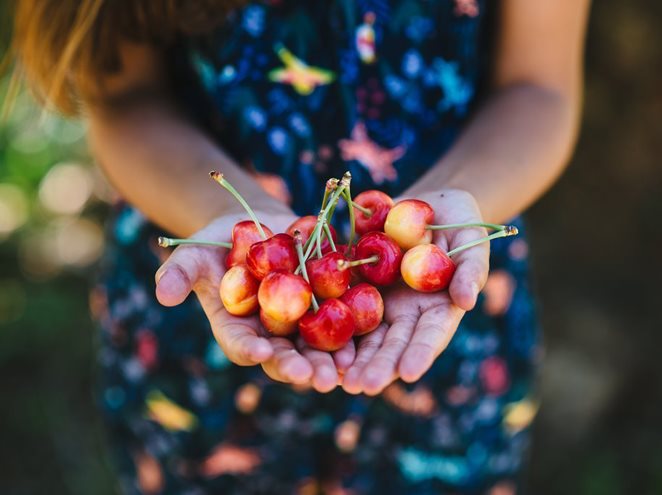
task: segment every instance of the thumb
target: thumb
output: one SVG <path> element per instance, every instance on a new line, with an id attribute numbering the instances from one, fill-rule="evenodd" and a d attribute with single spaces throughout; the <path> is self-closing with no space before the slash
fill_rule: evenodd
<path id="1" fill-rule="evenodd" d="M 201 276 L 200 264 L 200 254 L 197 248 L 190 246 L 179 246 L 172 254 L 164 264 L 159 269 L 155 274 L 156 288 L 156 296 L 159 302 L 165 306 L 175 306 L 182 303 L 186 299 Z"/>

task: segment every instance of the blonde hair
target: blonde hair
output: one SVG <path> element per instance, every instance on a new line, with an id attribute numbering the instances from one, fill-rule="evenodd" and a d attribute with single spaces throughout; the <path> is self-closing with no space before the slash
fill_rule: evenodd
<path id="1" fill-rule="evenodd" d="M 222 22 L 228 11 L 244 2 L 240 0 L 14 0 L 14 16 L 13 37 L 8 56 L 16 62 L 10 87 L 15 89 L 19 80 L 26 79 L 40 102 L 67 115 L 78 115 L 81 100 L 91 89 L 97 89 L 100 74 L 118 72 L 121 67 L 118 48 L 121 40 L 146 43 L 164 47 L 174 42 L 178 36 L 203 34 Z"/>

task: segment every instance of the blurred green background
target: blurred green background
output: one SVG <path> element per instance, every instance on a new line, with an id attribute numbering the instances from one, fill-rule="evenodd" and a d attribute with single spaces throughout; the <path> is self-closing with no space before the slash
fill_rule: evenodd
<path id="1" fill-rule="evenodd" d="M 662 61 L 662 3 L 654 0 L 631 1 L 601 0 L 594 5 L 587 48 L 587 75 L 585 120 L 576 156 L 560 183 L 530 211 L 534 265 L 547 343 L 546 362 L 540 378 L 543 407 L 536 424 L 528 487 L 531 494 L 662 494 L 662 423 L 661 318 L 655 312 L 660 296 L 659 228 L 662 215 Z M 102 225 L 104 211 L 111 194 L 86 153 L 83 125 L 49 116 L 43 119 L 28 96 L 21 95 L 8 121 L 0 126 L 0 494 L 107 494 L 116 493 L 93 396 L 95 332 L 87 312 L 87 286 L 103 244 Z M 0 85 L 0 98 L 4 98 L 7 80 Z"/>

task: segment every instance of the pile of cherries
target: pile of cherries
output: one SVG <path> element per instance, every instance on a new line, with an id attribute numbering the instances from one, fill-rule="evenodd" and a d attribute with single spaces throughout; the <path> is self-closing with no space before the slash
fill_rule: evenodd
<path id="1" fill-rule="evenodd" d="M 248 204 L 228 181 L 219 172 L 211 172 L 210 176 L 234 196 L 243 205 L 251 219 L 238 222 L 232 229 L 232 243 L 159 237 L 159 244 L 164 247 L 186 244 L 201 244 L 229 248 L 225 261 L 227 270 L 221 281 L 219 291 L 221 300 L 228 313 L 237 316 L 248 316 L 259 312 L 260 323 L 273 335 L 288 336 L 298 332 L 306 343 L 313 348 L 329 352 L 341 349 L 355 336 L 365 335 L 378 327 L 384 315 L 384 303 L 379 288 L 395 284 L 401 277 L 408 286 L 420 292 L 434 292 L 448 288 L 456 268 L 452 256 L 465 249 L 492 239 L 518 234 L 516 227 L 481 223 L 433 225 L 434 211 L 428 203 L 414 199 L 403 200 L 396 203 L 385 193 L 375 190 L 364 191 L 352 199 L 350 191 L 351 176 L 348 172 L 340 179 L 328 179 L 319 215 L 299 217 L 284 233 L 274 233 L 266 226 L 261 224 Z M 495 229 L 495 233 L 446 252 L 432 243 L 433 231 L 477 226 Z M 348 244 L 339 244 L 337 234 L 331 223 L 335 208 L 341 198 L 348 204 L 350 234 Z"/>

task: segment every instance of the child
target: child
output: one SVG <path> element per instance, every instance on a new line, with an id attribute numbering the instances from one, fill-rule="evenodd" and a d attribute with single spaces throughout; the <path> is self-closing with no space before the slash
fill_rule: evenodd
<path id="1" fill-rule="evenodd" d="M 527 244 L 521 239 L 494 243 L 489 278 L 487 245 L 462 252 L 449 292 L 421 294 L 399 285 L 385 293 L 385 324 L 331 356 L 287 339 L 270 337 L 257 322 L 229 316 L 217 298 L 224 265 L 217 249 L 178 247 L 161 267 L 155 237 L 162 233 L 228 241 L 233 224 L 246 215 L 207 175 L 210 169 L 221 170 L 274 232 L 283 230 L 299 215 L 315 213 L 326 179 L 351 170 L 353 193 L 377 187 L 396 198 L 423 198 L 435 208 L 437 224 L 476 221 L 502 222 L 519 214 L 549 187 L 566 165 L 576 136 L 582 85 L 582 52 L 589 0 L 393 0 L 279 0 L 246 2 L 223 0 L 18 0 L 14 44 L 19 67 L 48 106 L 86 118 L 94 156 L 125 200 L 113 210 L 101 284 L 93 292 L 93 309 L 101 327 L 102 405 L 112 435 L 122 489 L 127 493 L 230 494 L 346 493 L 351 494 L 514 493 L 526 450 L 529 425 L 537 409 L 530 386 L 539 350 L 526 266 Z M 481 228 L 438 233 L 434 242 L 449 249 L 486 234 Z"/>

